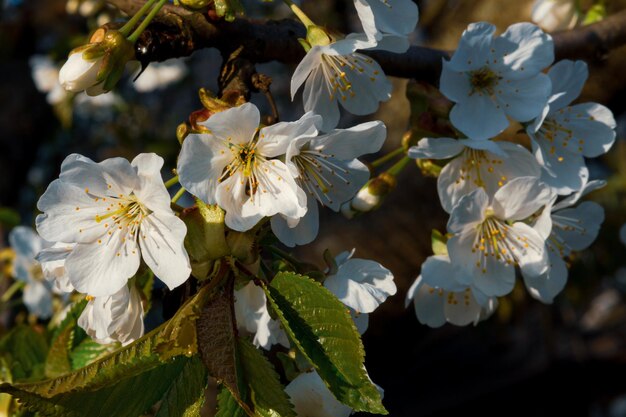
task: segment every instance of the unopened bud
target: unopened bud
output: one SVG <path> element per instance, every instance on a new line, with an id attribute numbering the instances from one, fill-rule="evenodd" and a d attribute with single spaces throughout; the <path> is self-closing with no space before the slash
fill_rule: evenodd
<path id="1" fill-rule="evenodd" d="M 368 212 L 377 208 L 382 202 L 385 196 L 389 194 L 396 185 L 397 181 L 395 176 L 386 172 L 370 180 L 367 185 L 362 188 L 350 202 L 350 208 L 357 212 Z M 342 207 L 342 213 L 349 216 L 351 214 L 349 210 Z"/>

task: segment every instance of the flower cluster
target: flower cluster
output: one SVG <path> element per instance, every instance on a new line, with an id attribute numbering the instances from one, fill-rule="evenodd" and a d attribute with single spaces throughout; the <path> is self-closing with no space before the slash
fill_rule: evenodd
<path id="1" fill-rule="evenodd" d="M 566 258 L 575 250 L 585 249 L 595 240 L 604 217 L 602 207 L 592 202 L 577 203 L 582 196 L 602 185 L 600 181 L 590 181 L 585 158 L 596 157 L 608 151 L 615 139 L 615 122 L 609 109 L 596 103 L 571 104 L 581 92 L 587 77 L 587 65 L 583 62 L 559 61 L 545 75 L 544 70 L 552 64 L 554 53 L 551 38 L 534 25 L 526 23 L 512 25 L 500 36 L 494 38 L 495 26 L 485 23 L 471 24 L 463 34 L 457 50 L 449 61 L 444 62 L 441 78 L 441 92 L 454 103 L 449 120 L 465 137 L 459 138 L 425 138 L 409 150 L 409 156 L 418 159 L 448 159 L 438 178 L 438 192 L 442 206 L 449 214 L 446 245 L 423 263 L 421 273 L 407 295 L 407 303 L 413 301 L 418 320 L 435 328 L 448 322 L 458 325 L 475 323 L 489 316 L 497 306 L 497 298 L 509 294 L 515 285 L 515 270 L 519 267 L 530 296 L 549 304 L 565 285 L 567 278 Z M 508 142 L 502 133 L 512 122 L 520 123 L 529 138 L 533 153 L 519 144 Z"/>

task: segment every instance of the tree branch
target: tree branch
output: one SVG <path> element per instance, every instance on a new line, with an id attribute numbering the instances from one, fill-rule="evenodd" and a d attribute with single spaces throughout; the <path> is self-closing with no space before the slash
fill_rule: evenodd
<path id="1" fill-rule="evenodd" d="M 256 21 L 245 19 L 236 19 L 232 23 L 212 18 L 210 13 L 193 12 L 177 6 L 167 5 L 161 11 L 156 20 L 140 38 L 137 44 L 137 58 L 144 63 L 186 56 L 201 48 L 214 47 L 225 53 L 231 53 L 243 45 L 241 56 L 253 62 L 260 63 L 274 60 L 289 64 L 297 64 L 305 54 L 297 39 L 306 35 L 303 25 L 293 20 L 269 21 Z M 606 58 L 610 50 L 626 44 L 626 9 L 592 25 L 553 34 L 556 59 L 580 59 L 594 61 Z M 451 52 L 413 45 L 408 51 L 402 54 L 396 54 L 384 51 L 368 51 L 367 53 L 377 60 L 387 75 L 409 78 L 415 78 L 435 83 L 440 75 L 442 58 L 449 58 Z M 107 0 L 130 15 L 139 9 L 144 2 L 140 0 Z"/>

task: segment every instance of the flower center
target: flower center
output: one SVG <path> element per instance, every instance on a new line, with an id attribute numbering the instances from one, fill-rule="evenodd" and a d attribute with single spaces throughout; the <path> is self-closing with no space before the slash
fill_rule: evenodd
<path id="1" fill-rule="evenodd" d="M 352 77 L 368 77 L 372 83 L 376 82 L 380 71 L 374 67 L 372 58 L 356 53 L 347 55 L 321 55 L 322 64 L 321 66 L 328 90 L 330 101 L 334 101 L 338 96 L 343 101 L 356 97 L 357 93 L 353 88 Z"/>
<path id="2" fill-rule="evenodd" d="M 112 201 L 106 209 L 106 212 L 102 214 L 96 214 L 95 219 L 96 223 L 103 223 L 105 228 L 112 228 L 117 227 L 118 231 L 125 229 L 131 238 L 135 237 L 138 229 L 143 219 L 152 213 L 137 198 L 132 192 L 128 197 L 121 194 L 117 198 L 113 198 Z M 108 235 L 111 235 L 111 230 Z"/>
<path id="3" fill-rule="evenodd" d="M 498 260 L 506 263 L 510 265 L 515 265 L 515 261 L 513 254 L 515 247 L 511 244 L 509 236 L 510 227 L 506 223 L 495 217 L 492 209 L 488 208 L 486 212 L 486 219 L 478 227 L 478 232 L 472 248 L 473 253 L 479 252 L 481 255 L 479 259 L 476 263 L 476 267 L 484 273 L 487 273 L 487 258 L 491 256 Z"/>
<path id="4" fill-rule="evenodd" d="M 484 92 L 490 95 L 494 93 L 494 88 L 498 83 L 498 81 L 502 78 L 489 68 L 488 67 L 484 67 L 474 71 L 469 72 L 470 83 L 472 87 L 472 92 L 469 94 L 473 94 L 475 92 Z"/>
<path id="5" fill-rule="evenodd" d="M 314 195 L 321 204 L 332 204 L 333 202 L 327 194 L 335 187 L 335 182 L 338 181 L 346 185 L 350 185 L 350 180 L 348 179 L 349 171 L 333 161 L 334 155 L 329 155 L 320 151 L 312 150 L 304 150 L 298 155 L 294 156 L 292 160 L 299 170 L 300 175 L 297 181 L 310 195 Z"/>

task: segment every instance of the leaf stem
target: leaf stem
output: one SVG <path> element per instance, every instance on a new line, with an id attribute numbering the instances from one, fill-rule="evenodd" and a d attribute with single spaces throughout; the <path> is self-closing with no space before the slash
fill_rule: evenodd
<path id="1" fill-rule="evenodd" d="M 118 30 L 122 35 L 127 36 L 130 32 L 144 15 L 153 5 L 157 0 L 148 0 L 135 14 L 135 15 Z"/>
<path id="2" fill-rule="evenodd" d="M 171 187 L 179 182 L 179 176 L 177 175 L 172 178 L 164 183 L 166 188 L 171 188 Z"/>
<path id="3" fill-rule="evenodd" d="M 406 166 L 411 160 L 412 159 L 407 156 L 405 156 L 399 161 L 394 164 L 387 172 L 392 175 L 397 176 Z"/>
<path id="4" fill-rule="evenodd" d="M 302 263 L 286 252 L 276 247 L 267 245 L 266 247 L 269 251 L 278 256 L 282 258 L 291 264 L 295 267 L 299 267 Z"/>
<path id="5" fill-rule="evenodd" d="M 7 303 L 13 296 L 16 293 L 21 289 L 25 287 L 26 283 L 22 281 L 15 281 L 6 291 L 2 296 L 0 299 L 0 302 L 5 303 Z"/>

